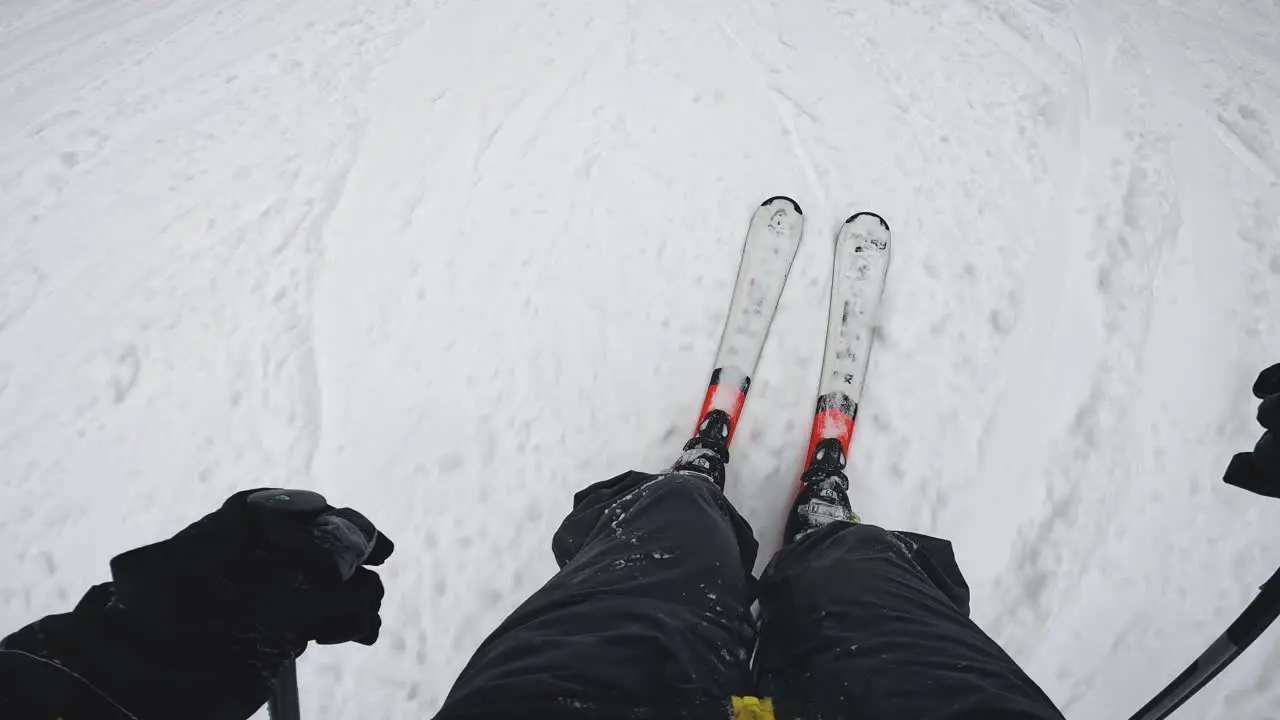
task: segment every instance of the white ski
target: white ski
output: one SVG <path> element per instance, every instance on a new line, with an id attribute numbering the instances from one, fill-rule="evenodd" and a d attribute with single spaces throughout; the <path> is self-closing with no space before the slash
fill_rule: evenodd
<path id="1" fill-rule="evenodd" d="M 735 429 L 784 286 L 801 239 L 804 215 L 797 203 L 789 198 L 778 196 L 765 201 L 754 213 L 747 234 L 737 277 L 708 389 L 695 428 L 695 435 L 710 411 L 721 410 L 728 416 L 727 447 Z"/>
<path id="2" fill-rule="evenodd" d="M 843 224 L 836 238 L 828 327 L 814 423 L 806 459 L 806 473 L 815 467 L 821 472 L 840 471 L 845 467 L 873 341 L 873 329 L 889 267 L 891 232 L 886 222 L 879 215 L 864 212 L 854 215 Z"/>

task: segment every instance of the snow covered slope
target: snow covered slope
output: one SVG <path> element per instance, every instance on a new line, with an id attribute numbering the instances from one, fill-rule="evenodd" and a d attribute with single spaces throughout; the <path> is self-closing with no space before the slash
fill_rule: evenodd
<path id="1" fill-rule="evenodd" d="M 373 648 L 313 648 L 299 664 L 307 718 L 428 717 L 473 649 L 501 618 L 554 571 L 548 540 L 577 487 L 628 468 L 661 469 L 673 459 L 698 409 L 751 209 L 765 197 L 788 193 L 806 208 L 806 233 L 736 441 L 729 490 L 769 549 L 780 532 L 782 504 L 802 460 L 821 352 L 832 232 L 851 211 L 873 208 L 894 226 L 895 256 L 851 464 L 857 509 L 867 521 L 951 537 L 973 588 L 974 613 L 1073 718 L 1126 717 L 1218 634 L 1280 560 L 1280 507 L 1219 484 L 1228 457 L 1257 440 L 1248 385 L 1280 352 L 1280 15 L 1274 1 L 834 0 L 815 2 L 260 0 L 32 0 L 0 4 L 0 582 L 0 628 L 70 607 L 116 552 L 172 533 L 242 486 L 305 485 L 367 512 L 395 538 L 383 641 Z M 1182 713 L 1182 718 L 1280 718 L 1280 629 L 1274 629 Z"/>

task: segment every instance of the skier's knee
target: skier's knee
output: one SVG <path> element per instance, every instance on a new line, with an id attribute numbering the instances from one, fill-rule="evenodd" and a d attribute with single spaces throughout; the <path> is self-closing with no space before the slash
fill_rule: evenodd
<path id="1" fill-rule="evenodd" d="M 677 472 L 671 472 L 658 477 L 655 486 L 661 485 L 664 492 L 685 493 L 701 496 L 714 496 L 723 494 L 720 488 L 705 476 L 693 473 Z"/>

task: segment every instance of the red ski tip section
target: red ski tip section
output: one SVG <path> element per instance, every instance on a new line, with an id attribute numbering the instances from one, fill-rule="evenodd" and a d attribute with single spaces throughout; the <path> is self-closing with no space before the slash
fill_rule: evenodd
<path id="1" fill-rule="evenodd" d="M 830 393 L 819 398 L 806 457 L 806 468 L 813 466 L 815 462 L 815 451 L 821 440 L 832 439 L 838 440 L 843 454 L 847 459 L 856 418 L 857 406 L 843 393 Z M 845 466 L 843 460 L 839 466 Z"/>
<path id="2" fill-rule="evenodd" d="M 712 409 L 722 409 L 729 417 L 729 433 L 726 443 L 726 447 L 731 444 L 745 401 L 750 385 L 750 378 L 744 376 L 741 381 L 732 386 L 722 387 L 722 368 L 717 368 L 713 373 L 694 430 L 693 435 L 697 435 L 705 417 Z"/>

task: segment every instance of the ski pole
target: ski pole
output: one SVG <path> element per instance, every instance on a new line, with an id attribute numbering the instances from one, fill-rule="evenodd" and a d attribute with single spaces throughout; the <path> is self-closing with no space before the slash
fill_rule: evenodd
<path id="1" fill-rule="evenodd" d="M 1129 720 L 1161 720 L 1171 714 L 1214 678 L 1255 640 L 1280 616 L 1280 567 L 1261 587 L 1259 593 L 1234 622 L 1189 666 L 1135 714 Z"/>
<path id="2" fill-rule="evenodd" d="M 295 662 L 289 661 L 283 668 L 278 677 L 271 697 L 268 702 L 268 710 L 271 720 L 300 720 L 300 708 L 298 683 Z"/>
<path id="3" fill-rule="evenodd" d="M 298 535 L 293 531 L 298 523 L 308 523 L 328 507 L 326 499 L 318 493 L 302 490 L 288 490 L 269 489 L 250 494 L 247 503 L 258 519 L 260 526 L 267 537 L 285 549 L 298 543 Z M 295 662 L 290 659 L 281 669 L 271 696 L 268 701 L 268 711 L 272 720 L 300 720 L 299 690 Z"/>

